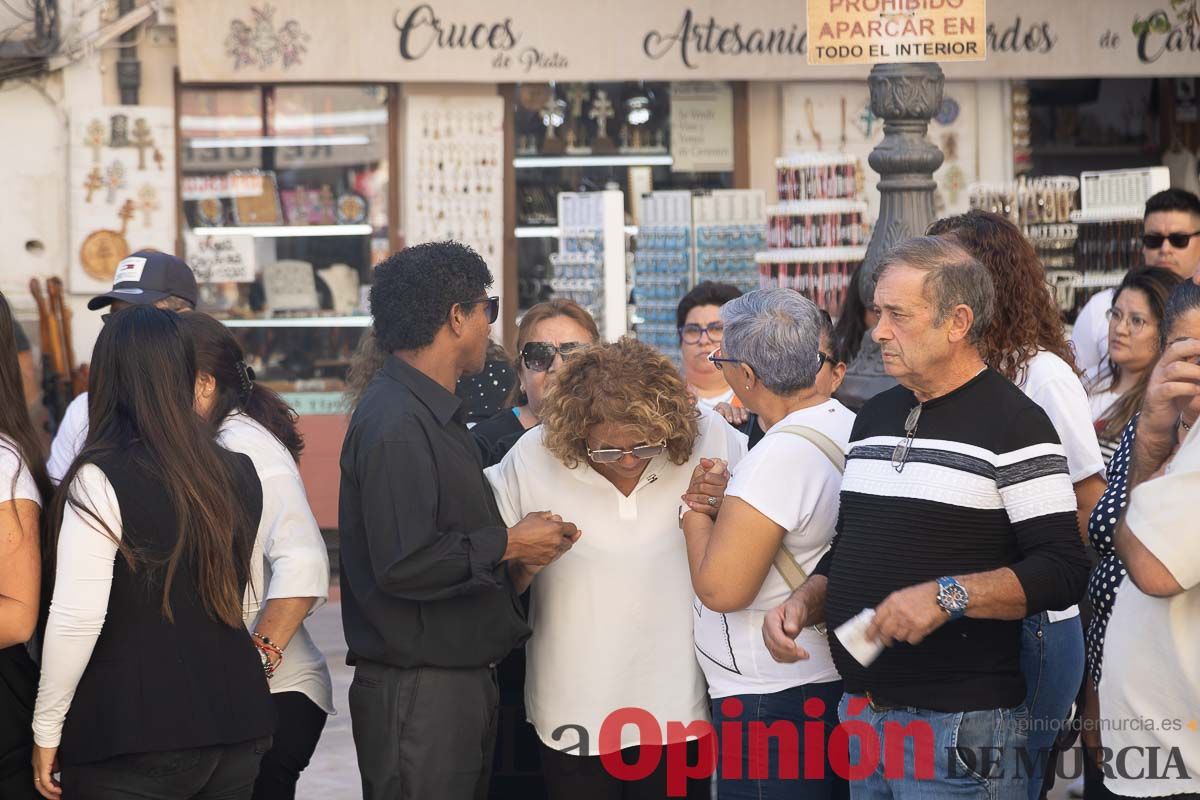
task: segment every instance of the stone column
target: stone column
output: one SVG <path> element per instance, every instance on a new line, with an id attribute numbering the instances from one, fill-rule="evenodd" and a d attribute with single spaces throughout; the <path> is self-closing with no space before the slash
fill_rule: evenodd
<path id="1" fill-rule="evenodd" d="M 881 196 L 879 215 L 867 252 L 857 288 L 869 308 L 874 294 L 873 273 L 885 252 L 895 243 L 924 233 L 934 219 L 934 172 L 943 162 L 943 153 L 926 136 L 930 120 L 937 114 L 942 104 L 944 75 L 937 63 L 917 64 L 880 64 L 873 67 L 868 79 L 872 112 L 884 120 L 884 138 L 869 156 L 870 166 L 881 175 L 878 185 Z M 839 398 L 856 409 L 871 396 L 896 384 L 885 372 L 880 352 L 868 331 L 856 359 L 849 367 Z"/>

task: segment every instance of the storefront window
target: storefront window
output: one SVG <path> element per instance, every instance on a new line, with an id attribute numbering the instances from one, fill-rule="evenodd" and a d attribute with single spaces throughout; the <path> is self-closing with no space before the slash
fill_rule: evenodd
<path id="1" fill-rule="evenodd" d="M 515 87 L 513 139 L 515 154 L 519 308 L 524 309 L 553 295 L 550 283 L 554 275 L 550 257 L 558 248 L 557 200 L 559 193 L 619 189 L 625 193 L 626 222 L 631 235 L 636 231 L 639 195 L 652 190 L 729 189 L 734 184 L 732 159 L 713 171 L 696 170 L 692 159 L 677 161 L 680 145 L 672 130 L 672 94 L 679 85 L 661 82 L 522 84 Z M 728 142 L 731 154 L 733 134 L 732 114 L 719 115 L 712 132 L 719 141 Z M 716 84 L 726 103 L 732 104 L 730 84 Z"/>
<path id="2" fill-rule="evenodd" d="M 388 88 L 380 86 L 303 86 L 244 88 L 182 88 L 180 95 L 181 196 L 186 256 L 201 283 L 201 307 L 235 328 L 261 381 L 283 392 L 308 394 L 291 398 L 303 413 L 337 411 L 349 357 L 367 323 L 365 296 L 372 265 L 390 253 Z"/>

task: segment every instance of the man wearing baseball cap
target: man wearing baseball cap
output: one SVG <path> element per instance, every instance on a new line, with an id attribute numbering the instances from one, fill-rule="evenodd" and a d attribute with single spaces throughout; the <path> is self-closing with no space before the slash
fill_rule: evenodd
<path id="1" fill-rule="evenodd" d="M 194 310 L 198 299 L 198 286 L 191 268 L 178 256 L 151 250 L 140 250 L 121 260 L 115 272 L 113 286 L 109 292 L 92 298 L 88 304 L 89 311 L 111 307 L 111 314 L 133 305 L 152 305 L 160 309 L 182 312 Z M 82 447 L 88 432 L 88 394 L 84 392 L 74 398 L 67 408 L 53 441 L 47 467 L 48 473 L 55 484 L 60 482 Z"/>

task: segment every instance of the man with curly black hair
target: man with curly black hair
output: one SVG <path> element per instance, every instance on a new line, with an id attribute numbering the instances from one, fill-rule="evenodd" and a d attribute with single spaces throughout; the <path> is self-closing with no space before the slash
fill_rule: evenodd
<path id="1" fill-rule="evenodd" d="M 499 298 L 486 295 L 493 279 L 484 261 L 470 248 L 452 241 L 417 245 L 395 254 L 376 267 L 371 294 L 374 333 L 386 360 L 364 391 L 350 422 L 341 457 L 340 532 L 342 610 L 350 663 L 356 667 L 349 701 L 364 798 L 463 798 L 486 797 L 498 700 L 494 666 L 530 635 L 518 596 L 538 570 L 570 548 L 579 535 L 575 526 L 548 512 L 532 513 L 507 530 L 482 472 L 479 451 L 465 425 L 465 408 L 454 392 L 458 378 L 484 368 L 491 324 L 497 318 Z"/>

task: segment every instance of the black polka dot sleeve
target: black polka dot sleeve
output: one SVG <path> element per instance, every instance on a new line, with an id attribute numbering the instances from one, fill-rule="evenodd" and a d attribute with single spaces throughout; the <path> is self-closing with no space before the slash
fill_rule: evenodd
<path id="1" fill-rule="evenodd" d="M 1128 503 L 1128 476 L 1138 417 L 1136 414 L 1125 428 L 1107 470 L 1108 486 L 1089 518 L 1088 535 L 1090 543 L 1101 557 L 1089 580 L 1088 595 L 1092 610 L 1086 637 L 1086 651 L 1088 674 L 1096 688 L 1100 680 L 1105 630 L 1120 586 L 1126 575 L 1126 570 L 1115 551 L 1114 542 L 1115 533 L 1122 511 Z"/>

